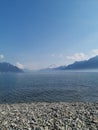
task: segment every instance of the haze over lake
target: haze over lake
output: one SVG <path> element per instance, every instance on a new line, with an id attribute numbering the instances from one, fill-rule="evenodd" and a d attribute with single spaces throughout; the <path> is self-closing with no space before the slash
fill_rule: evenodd
<path id="1" fill-rule="evenodd" d="M 57 102 L 61 101 L 72 102 L 82 102 L 80 101 L 87 102 L 98 102 L 98 82 L 97 77 L 98 79 L 98 73 L 96 72 L 72 72 L 58 71 L 56 72 L 40 72 L 32 73 L 14 74 L 0 74 L 0 103 L 8 103 L 25 102 L 40 101 L 44 102 L 45 101 L 52 102 L 57 101 Z"/>

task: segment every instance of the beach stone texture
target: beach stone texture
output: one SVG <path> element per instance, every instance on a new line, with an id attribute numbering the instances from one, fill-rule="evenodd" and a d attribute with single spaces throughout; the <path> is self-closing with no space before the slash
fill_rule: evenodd
<path id="1" fill-rule="evenodd" d="M 57 103 L 36 102 L 32 103 L 28 103 L 10 104 L 1 104 L 0 107 L 0 130 L 98 130 L 98 104 L 96 103 L 75 103 L 59 102 Z"/>

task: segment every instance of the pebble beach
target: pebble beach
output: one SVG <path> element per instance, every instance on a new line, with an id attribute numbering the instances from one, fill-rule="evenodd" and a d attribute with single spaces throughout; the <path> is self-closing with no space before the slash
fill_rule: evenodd
<path id="1" fill-rule="evenodd" d="M 78 103 L 80 102 L 75 103 L 59 102 L 57 103 L 36 102 L 32 103 L 28 103 L 10 104 L 1 104 L 0 107 L 0 130 L 98 130 L 98 104 L 96 103 Z"/>

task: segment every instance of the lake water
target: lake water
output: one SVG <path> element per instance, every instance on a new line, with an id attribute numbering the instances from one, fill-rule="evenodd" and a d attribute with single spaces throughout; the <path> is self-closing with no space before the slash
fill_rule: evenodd
<path id="1" fill-rule="evenodd" d="M 12 74 L 0 74 L 0 103 L 11 103 L 26 102 L 39 101 L 43 102 L 45 101 L 49 102 L 60 101 L 73 102 L 71 101 L 78 102 L 98 102 L 98 73 L 96 72 L 65 72 L 61 71 L 63 72 L 40 73 L 34 73 Z"/>

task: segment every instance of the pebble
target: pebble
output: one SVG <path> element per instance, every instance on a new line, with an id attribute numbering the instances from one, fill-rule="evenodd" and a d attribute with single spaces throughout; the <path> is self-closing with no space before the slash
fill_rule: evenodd
<path id="1" fill-rule="evenodd" d="M 0 107 L 0 130 L 98 130 L 98 104 L 96 103 L 78 103 L 80 102 L 75 103 L 71 103 L 63 102 L 55 103 L 37 102 L 35 103 L 29 103 L 11 104 L 1 104 Z"/>

